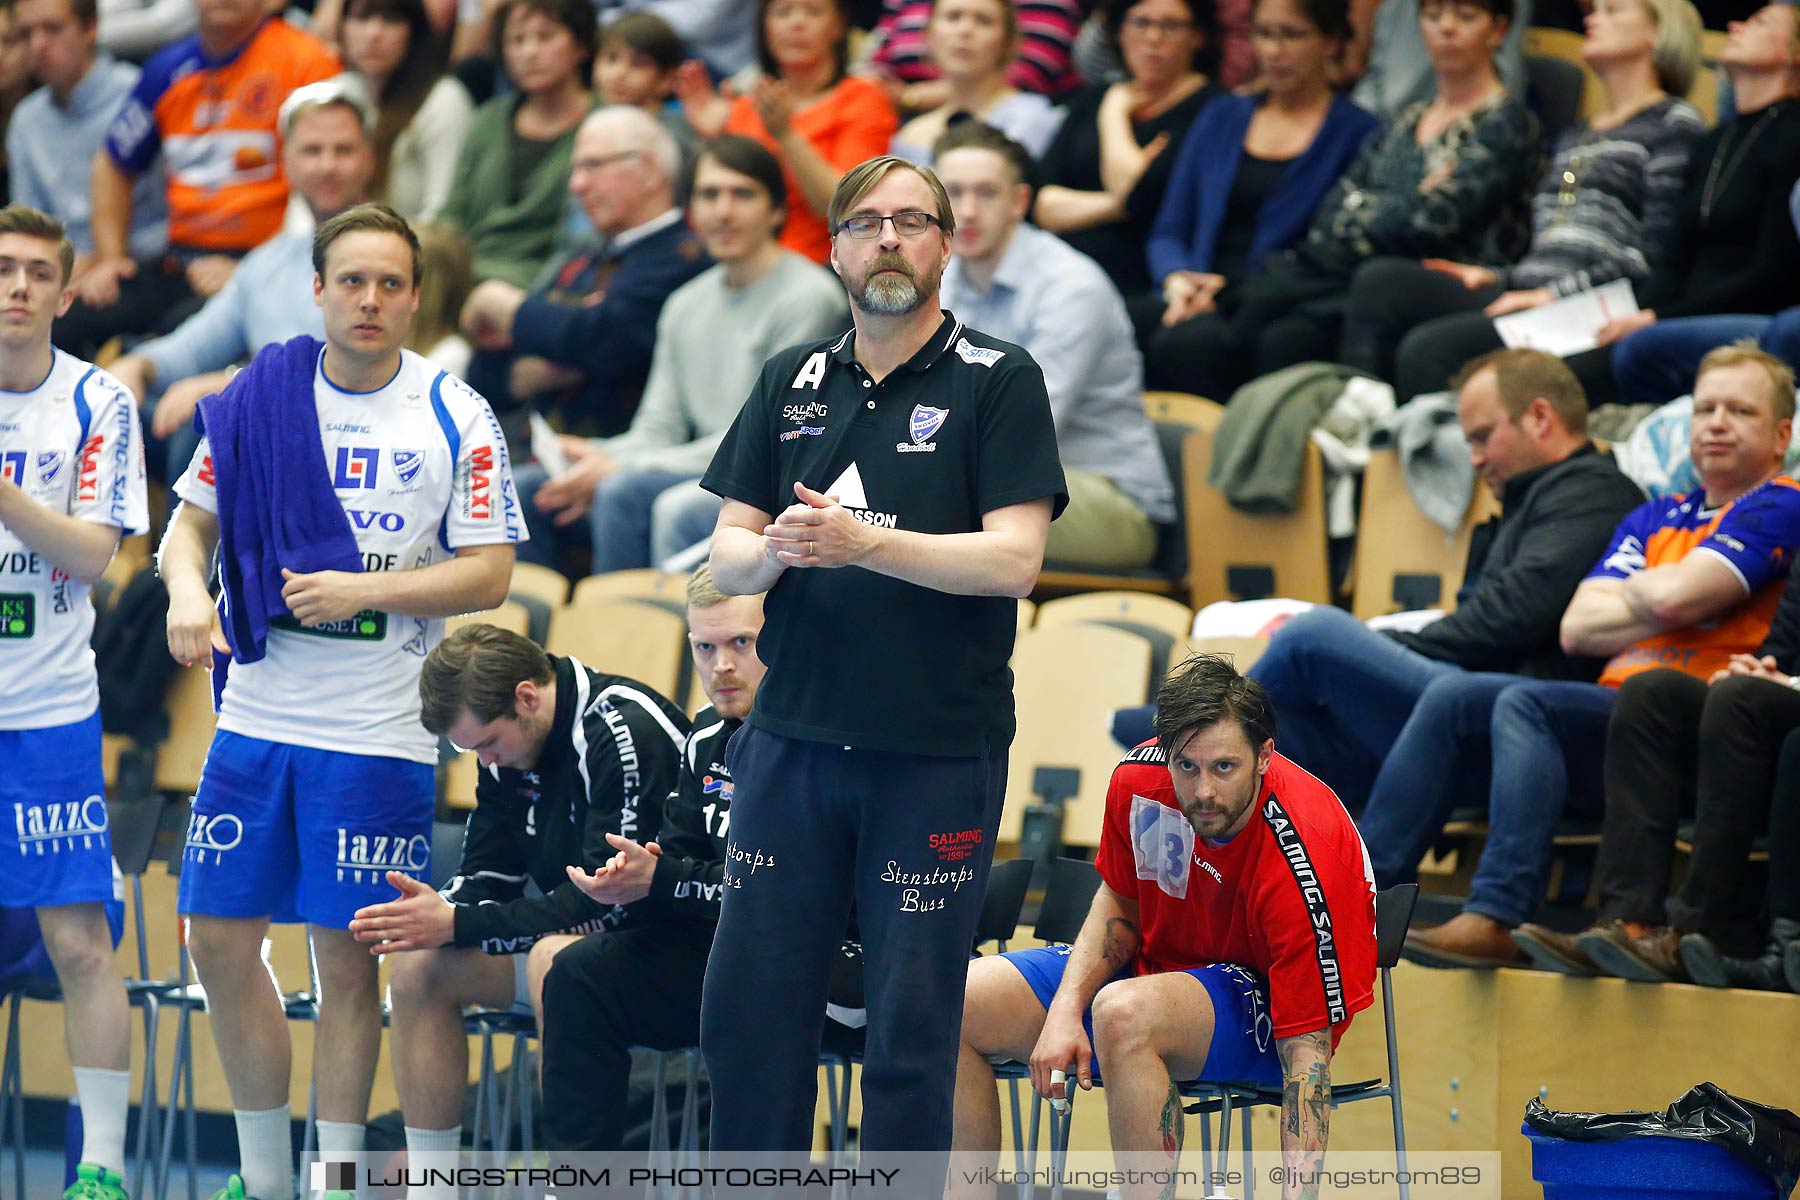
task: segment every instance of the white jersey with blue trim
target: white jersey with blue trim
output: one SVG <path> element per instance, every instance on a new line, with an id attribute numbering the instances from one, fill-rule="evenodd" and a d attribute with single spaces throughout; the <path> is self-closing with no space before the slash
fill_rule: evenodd
<path id="1" fill-rule="evenodd" d="M 503 434 L 485 399 L 420 355 L 406 351 L 392 381 L 371 392 L 346 392 L 328 382 L 321 367 L 314 376 L 325 466 L 349 521 L 366 570 L 414 570 L 447 560 L 461 547 L 515 543 L 526 539 Z M 419 674 L 424 658 L 443 636 L 445 622 L 368 610 L 341 621 L 308 630 L 289 618 L 272 623 L 263 660 L 231 665 L 221 703 L 219 729 L 275 742 L 349 753 L 436 762 L 437 740 L 420 725 Z M 217 504 L 210 450 L 204 441 L 175 489 L 183 501 L 216 513 Z"/>
<path id="2" fill-rule="evenodd" d="M 114 377 L 88 363 L 58 350 L 44 382 L 27 392 L 0 391 L 0 476 L 20 486 L 27 496 L 59 514 L 120 529 L 125 534 L 144 532 L 148 526 L 142 437 L 136 405 L 130 393 Z M 7 683 L 0 690 L 0 728 L 11 730 L 46 728 L 84 720 L 94 712 L 99 699 L 91 639 L 95 618 L 88 587 L 30 547 L 0 522 L 0 669 Z"/>

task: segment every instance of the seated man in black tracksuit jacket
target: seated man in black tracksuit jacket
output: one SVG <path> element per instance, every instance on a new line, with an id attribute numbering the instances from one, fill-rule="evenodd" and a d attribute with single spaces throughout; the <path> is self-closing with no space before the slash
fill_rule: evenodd
<path id="1" fill-rule="evenodd" d="M 635 918 L 629 929 L 597 931 L 556 955 L 543 983 L 543 1088 L 546 1142 L 555 1151 L 617 1150 L 623 1132 L 630 1047 L 677 1048 L 698 1046 L 701 988 L 724 888 L 733 783 L 726 762 L 726 745 L 749 713 L 765 669 L 755 650 L 763 619 L 761 596 L 728 597 L 717 591 L 705 566 L 689 580 L 687 613 L 694 659 L 711 705 L 697 716 L 681 761 L 679 787 L 666 799 L 660 836 L 644 845 L 624 838 L 609 839 L 619 852 L 592 873 L 571 867 L 567 875 L 595 904 L 628 905 Z"/>
<path id="2" fill-rule="evenodd" d="M 467 1072 L 464 1007 L 533 1006 L 552 952 L 595 930 L 625 930 L 637 923 L 638 911 L 621 902 L 597 903 L 569 881 L 570 866 L 602 867 L 622 839 L 641 837 L 661 826 L 664 802 L 676 785 L 689 721 L 675 705 L 640 682 L 592 670 L 572 658 L 554 658 L 524 637 L 479 623 L 459 629 L 432 651 L 421 671 L 422 723 L 478 756 L 483 768 L 457 874 L 439 894 L 403 876 L 389 875 L 403 898 L 358 911 L 350 930 L 376 954 L 402 951 L 392 972 L 392 1053 L 410 1160 L 419 1167 L 454 1165 Z"/>

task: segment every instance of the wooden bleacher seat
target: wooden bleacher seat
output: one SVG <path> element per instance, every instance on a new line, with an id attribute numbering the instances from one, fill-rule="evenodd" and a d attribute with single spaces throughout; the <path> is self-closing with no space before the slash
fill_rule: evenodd
<path id="1" fill-rule="evenodd" d="M 508 589 L 510 595 L 534 597 L 554 609 L 563 605 L 569 600 L 569 580 L 558 571 L 534 563 L 518 562 L 514 566 Z"/>
<path id="2" fill-rule="evenodd" d="M 1363 478 L 1352 609 L 1357 618 L 1366 620 L 1382 614 L 1428 608 L 1452 609 L 1462 580 L 1472 531 L 1499 510 L 1490 490 L 1477 482 L 1461 527 L 1452 535 L 1424 515 L 1418 508 L 1406 486 L 1397 453 L 1390 448 L 1374 451 Z"/>
<path id="3" fill-rule="evenodd" d="M 1196 429 L 1188 435 L 1183 456 L 1185 514 L 1189 559 L 1190 603 L 1195 610 L 1221 600 L 1244 600 L 1281 597 L 1323 603 L 1331 601 L 1325 510 L 1323 461 L 1316 447 L 1308 445 L 1297 507 L 1293 513 L 1268 515 L 1239 512 L 1207 481 L 1216 429 Z"/>
<path id="4" fill-rule="evenodd" d="M 1034 624 L 1036 615 L 1037 607 L 1031 600 L 1021 598 L 1018 602 L 1018 615 L 1017 632 L 1022 633 Z"/>
<path id="5" fill-rule="evenodd" d="M 666 697 L 676 698 L 683 673 L 688 671 L 685 618 L 655 604 L 626 599 L 606 599 L 558 608 L 553 616 L 546 648 L 553 654 L 572 655 L 594 670 L 631 677 L 653 688 Z"/>
<path id="6" fill-rule="evenodd" d="M 1140 625 L 1165 632 L 1177 640 L 1186 638 L 1192 624 L 1193 612 L 1184 604 L 1168 597 L 1136 592 L 1088 592 L 1045 601 L 1037 610 L 1037 627 L 1080 621 L 1105 623 L 1121 626 Z"/>
<path id="7" fill-rule="evenodd" d="M 479 623 L 490 624 L 522 636 L 528 636 L 530 616 L 528 609 L 517 601 L 507 600 L 494 609 L 452 617 L 446 620 L 446 636 L 465 625 Z"/>
<path id="8" fill-rule="evenodd" d="M 647 569 L 617 571 L 588 576 L 576 582 L 570 601 L 573 605 L 605 598 L 656 598 L 674 601 L 685 607 L 687 576 Z"/>
<path id="9" fill-rule="evenodd" d="M 1261 656 L 1268 644 L 1267 639 L 1251 637 L 1223 637 L 1196 638 L 1185 642 L 1181 648 L 1183 652 L 1176 663 L 1189 656 L 1203 654 L 1217 654 L 1229 658 L 1240 674 L 1247 672 Z"/>
<path id="10" fill-rule="evenodd" d="M 1006 800 L 998 836 L 1001 842 L 1017 841 L 1025 808 L 1034 803 L 1033 778 L 1038 766 L 1079 768 L 1081 775 L 1079 789 L 1069 804 L 1063 838 L 1071 845 L 1097 846 L 1108 780 L 1122 753 L 1108 734 L 1109 718 L 1115 709 L 1144 703 L 1149 696 L 1152 648 L 1145 639 L 1107 626 L 1076 622 L 1033 628 L 1021 635 L 1012 658 L 1019 729 L 1011 749 Z"/>
<path id="11" fill-rule="evenodd" d="M 1159 448 L 1174 485 L 1177 520 L 1173 526 L 1159 529 L 1156 554 L 1148 568 L 1118 572 L 1047 562 L 1039 576 L 1037 593 L 1053 595 L 1096 590 L 1124 590 L 1179 597 L 1186 593 L 1192 538 L 1184 523 L 1183 483 L 1183 459 L 1187 450 L 1185 436 L 1195 428 L 1215 428 L 1224 408 L 1214 402 L 1186 394 L 1153 392 L 1143 395 L 1144 407 L 1155 424 Z"/>

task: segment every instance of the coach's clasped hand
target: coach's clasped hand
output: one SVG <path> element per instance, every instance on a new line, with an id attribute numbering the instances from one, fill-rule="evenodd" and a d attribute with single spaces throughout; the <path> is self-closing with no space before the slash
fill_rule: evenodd
<path id="1" fill-rule="evenodd" d="M 787 567 L 839 567 L 853 564 L 865 556 L 873 546 L 874 534 L 872 528 L 857 520 L 840 502 L 837 496 L 818 493 L 795 481 L 794 490 L 800 502 L 789 506 L 763 531 L 775 558 Z"/>

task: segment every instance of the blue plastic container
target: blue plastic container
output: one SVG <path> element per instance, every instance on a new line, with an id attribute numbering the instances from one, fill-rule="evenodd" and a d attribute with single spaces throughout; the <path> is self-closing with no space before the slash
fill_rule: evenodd
<path id="1" fill-rule="evenodd" d="M 1781 1200 L 1772 1179 L 1714 1145 L 1682 1138 L 1649 1136 L 1606 1142 L 1581 1142 L 1548 1137 L 1523 1127 L 1532 1147 L 1532 1178 L 1542 1185 L 1545 1200 L 1704 1200 Z"/>

